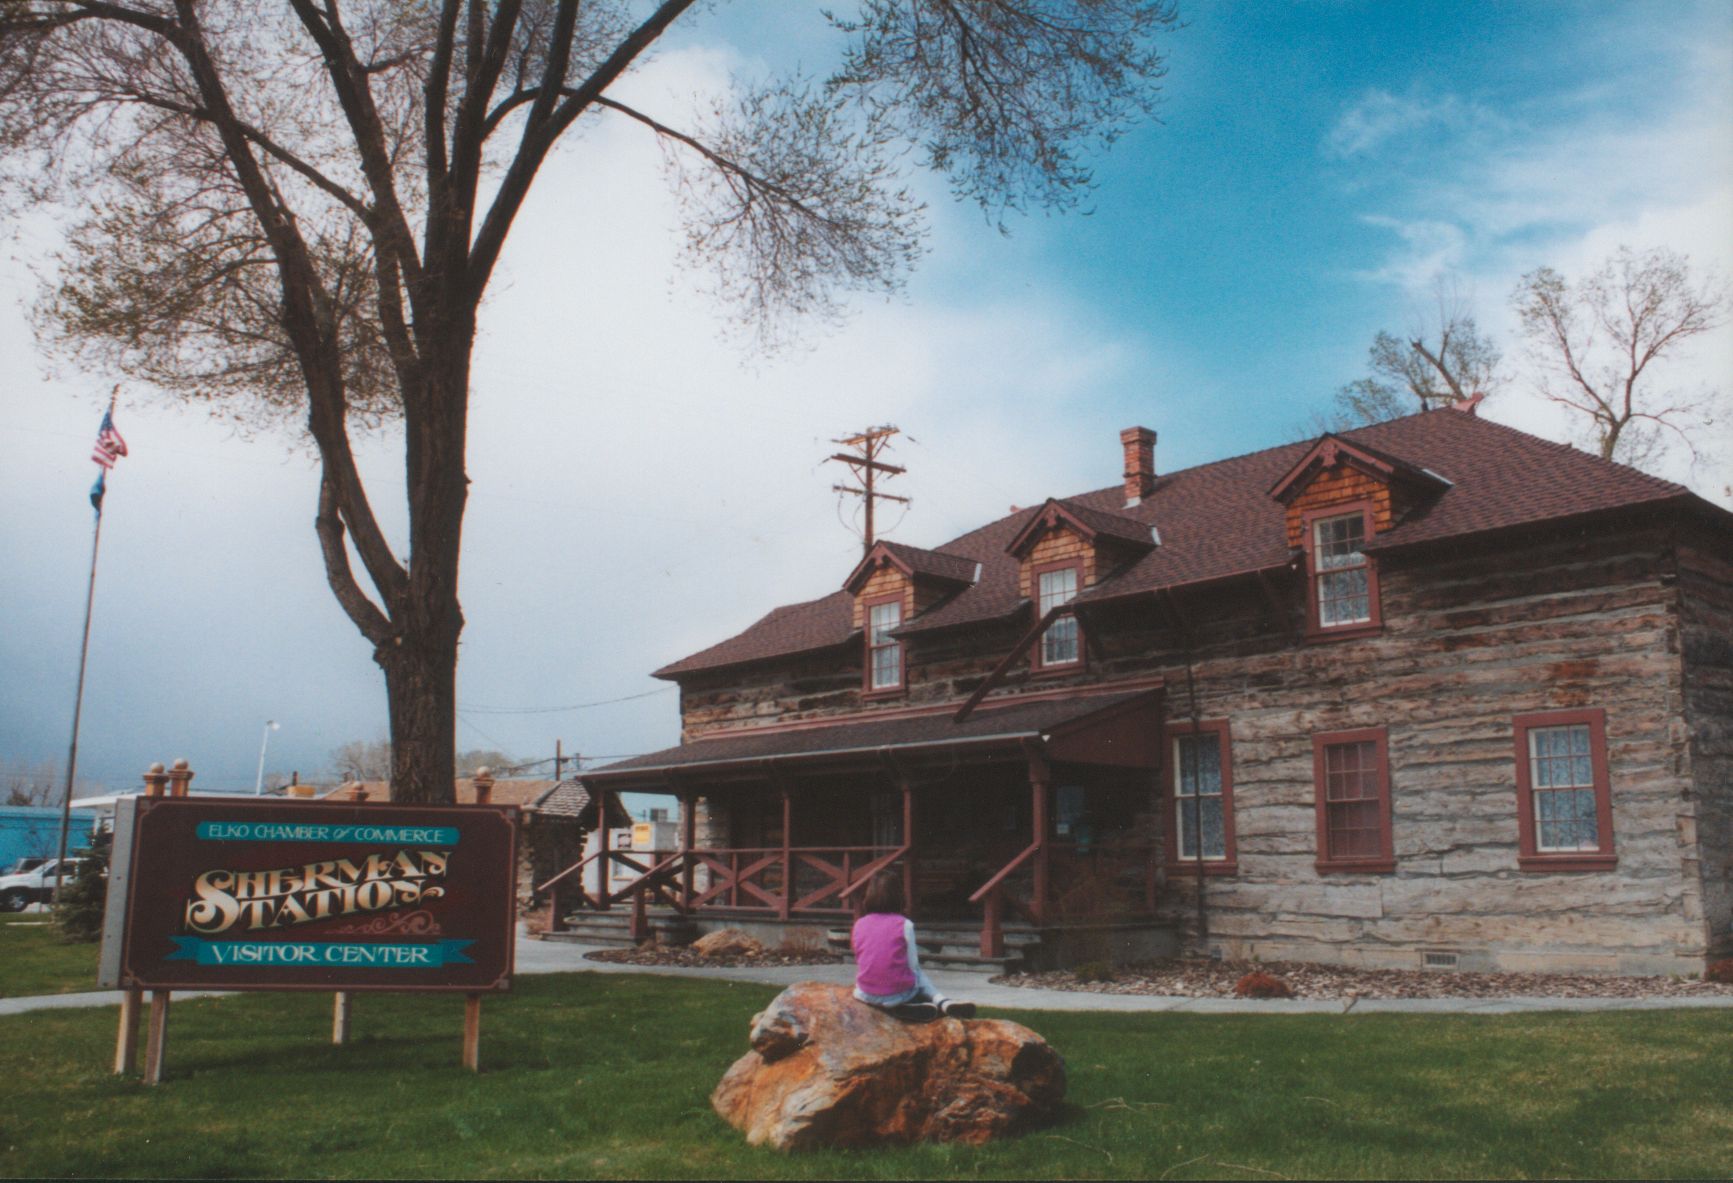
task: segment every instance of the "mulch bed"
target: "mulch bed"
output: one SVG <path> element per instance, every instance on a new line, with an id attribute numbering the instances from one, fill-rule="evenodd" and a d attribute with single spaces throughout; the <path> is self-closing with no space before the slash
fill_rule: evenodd
<path id="1" fill-rule="evenodd" d="M 759 954 L 705 955 L 687 947 L 646 945 L 638 948 L 601 950 L 588 953 L 586 958 L 605 962 L 655 966 L 700 967 L 765 967 L 834 964 L 844 960 L 843 955 L 823 950 L 767 950 Z"/>
<path id="2" fill-rule="evenodd" d="M 1556 998 L 1634 998 L 1733 995 L 1733 984 L 1663 976 L 1635 977 L 1517 973 L 1357 969 L 1298 962 L 1259 962 L 1184 958 L 1117 967 L 1106 981 L 1084 981 L 1073 971 L 1014 973 L 991 979 L 997 984 L 1083 992 L 1194 997 L 1232 997 L 1234 984 L 1244 975 L 1258 970 L 1283 980 L 1298 998 L 1347 1000 L 1351 998 L 1378 999 L 1539 997 Z"/>

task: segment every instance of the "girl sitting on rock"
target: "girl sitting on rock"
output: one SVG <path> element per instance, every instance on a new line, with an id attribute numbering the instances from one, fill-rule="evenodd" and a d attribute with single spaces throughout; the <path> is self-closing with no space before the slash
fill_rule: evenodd
<path id="1" fill-rule="evenodd" d="M 863 913 L 853 926 L 851 941 L 857 969 L 854 998 L 908 1020 L 927 1021 L 942 1015 L 962 1019 L 973 1017 L 976 1008 L 973 1003 L 952 1000 L 939 993 L 920 966 L 913 922 L 902 914 L 905 906 L 901 874 L 883 869 L 873 876 L 864 892 Z"/>

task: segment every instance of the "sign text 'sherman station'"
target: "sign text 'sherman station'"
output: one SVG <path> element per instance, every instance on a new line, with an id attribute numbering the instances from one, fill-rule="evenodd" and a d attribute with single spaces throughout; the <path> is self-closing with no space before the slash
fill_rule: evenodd
<path id="1" fill-rule="evenodd" d="M 111 984 L 158 989 L 202 987 L 340 990 L 505 989 L 509 983 L 515 911 L 515 809 L 489 806 L 409 806 L 155 798 L 139 800 L 117 825 L 115 893 L 124 893 L 123 911 L 111 900 L 111 922 L 125 921 L 120 941 L 105 940 L 104 979 Z"/>

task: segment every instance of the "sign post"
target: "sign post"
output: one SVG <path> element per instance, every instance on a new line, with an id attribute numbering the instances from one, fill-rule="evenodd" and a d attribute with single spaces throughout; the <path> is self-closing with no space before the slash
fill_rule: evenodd
<path id="1" fill-rule="evenodd" d="M 107 925 L 120 939 L 104 941 L 101 983 L 126 989 L 115 1071 L 132 1070 L 140 991 L 152 992 L 144 1077 L 152 1085 L 162 1079 L 170 991 L 191 989 L 332 991 L 334 1044 L 348 1041 L 353 994 L 363 991 L 449 991 L 466 995 L 462 1064 L 478 1070 L 480 1001 L 485 993 L 509 990 L 515 937 L 516 807 L 485 804 L 436 806 L 185 797 L 193 773 L 180 761 L 165 775 L 158 764 L 146 778 L 151 794 L 134 800 L 118 827 Z"/>

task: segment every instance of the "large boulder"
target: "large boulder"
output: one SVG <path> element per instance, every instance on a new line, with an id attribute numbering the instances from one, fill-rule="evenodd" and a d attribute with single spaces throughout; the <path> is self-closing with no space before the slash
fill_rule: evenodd
<path id="1" fill-rule="evenodd" d="M 726 928 L 701 937 L 692 943 L 691 948 L 702 956 L 719 958 L 737 956 L 754 957 L 762 955 L 765 950 L 762 943 L 738 929 Z"/>
<path id="2" fill-rule="evenodd" d="M 1011 1021 L 942 1019 L 911 1024 L 855 1000 L 846 986 L 806 981 L 789 987 L 754 1019 L 750 1034 L 751 1050 L 730 1068 L 712 1094 L 712 1106 L 726 1121 L 745 1132 L 749 1143 L 784 1149 L 945 1141 L 979 1144 L 1051 1118 L 1057 1113 L 1065 1091 L 1064 1059 L 1033 1031 Z"/>

